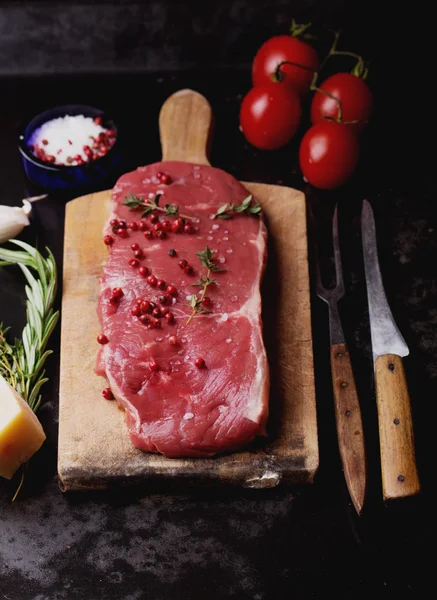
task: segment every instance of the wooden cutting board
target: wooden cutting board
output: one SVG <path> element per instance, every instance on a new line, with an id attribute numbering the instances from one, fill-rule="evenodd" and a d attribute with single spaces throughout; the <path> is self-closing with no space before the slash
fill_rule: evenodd
<path id="1" fill-rule="evenodd" d="M 253 488 L 268 488 L 283 484 L 312 482 L 319 464 L 314 377 L 307 247 L 305 196 L 300 192 L 289 187 L 242 182 L 262 205 L 269 232 L 269 256 L 262 289 L 264 337 L 271 370 L 269 436 L 246 451 L 205 459 L 167 459 L 160 455 L 143 452 L 132 447 L 124 421 L 124 413 L 113 403 L 103 399 L 100 391 L 107 385 L 104 379 L 93 374 L 98 348 L 96 337 L 100 331 L 96 310 L 101 270 L 108 252 L 102 241 L 102 230 L 110 211 L 110 190 L 76 198 L 66 206 L 62 305 L 58 473 L 62 491 L 100 489 L 114 485 L 160 482 L 207 485 L 230 484 Z M 182 90 L 169 98 L 162 107 L 159 119 L 163 160 L 179 160 L 208 165 L 206 153 L 210 137 L 212 114 L 211 107 L 203 96 L 190 90 Z"/>

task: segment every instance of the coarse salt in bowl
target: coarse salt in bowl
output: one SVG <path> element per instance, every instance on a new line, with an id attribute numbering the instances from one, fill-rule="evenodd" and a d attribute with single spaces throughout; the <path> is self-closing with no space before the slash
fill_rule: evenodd
<path id="1" fill-rule="evenodd" d="M 45 111 L 31 120 L 19 137 L 19 147 L 25 172 L 30 181 L 43 189 L 92 188 L 110 178 L 112 172 L 120 160 L 118 149 L 118 130 L 113 121 L 99 109 L 84 105 L 64 105 Z"/>
<path id="2" fill-rule="evenodd" d="M 80 114 L 78 115 L 68 115 L 51 119 L 35 130 L 28 141 L 28 149 L 42 161 L 63 166 L 71 164 L 82 164 L 89 161 L 98 159 L 106 154 L 115 142 L 116 134 L 114 130 L 103 127 L 101 117 L 93 118 Z"/>

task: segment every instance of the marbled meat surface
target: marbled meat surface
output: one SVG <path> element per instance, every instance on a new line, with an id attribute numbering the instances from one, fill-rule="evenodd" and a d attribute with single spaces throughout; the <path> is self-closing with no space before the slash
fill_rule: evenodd
<path id="1" fill-rule="evenodd" d="M 168 457 L 202 456 L 242 449 L 256 437 L 264 434 L 268 410 L 269 380 L 268 364 L 262 336 L 260 283 L 266 260 L 266 228 L 260 216 L 234 213 L 231 219 L 211 218 L 224 203 L 239 205 L 248 195 L 248 191 L 229 174 L 211 167 L 178 162 L 163 162 L 140 168 L 121 177 L 113 189 L 111 214 L 103 233 L 114 238 L 102 276 L 98 309 L 102 332 L 109 341 L 100 348 L 96 370 L 97 374 L 105 376 L 119 406 L 125 410 L 126 421 L 133 444 L 144 451 L 159 452 Z M 174 204 L 191 228 L 191 233 L 167 231 L 163 234 L 152 233 L 157 216 L 142 216 L 142 208 L 130 210 L 123 203 L 131 193 L 150 202 L 161 193 L 159 205 Z M 187 323 L 191 313 L 190 298 L 195 293 L 199 299 L 202 290 L 194 285 L 207 273 L 197 254 L 208 247 L 213 253 L 213 262 L 221 271 L 210 273 L 217 283 L 209 285 L 205 295 L 211 301 Z M 112 218 L 137 223 L 138 229 L 126 227 L 125 237 L 120 237 L 110 224 Z M 179 217 L 154 210 L 165 230 Z M 171 288 L 172 294 L 149 283 L 147 277 L 152 274 Z M 144 256 L 135 267 L 128 263 L 135 256 L 131 246 L 137 243 Z M 137 308 L 141 300 L 155 303 L 155 316 L 150 313 L 150 306 L 143 304 L 143 313 Z M 118 301 L 110 300 L 115 288 L 121 288 L 123 295 Z M 157 176 L 160 172 L 171 178 L 171 184 L 162 183 Z M 179 265 L 184 259 L 193 269 L 193 274 Z M 175 317 L 165 317 L 161 314 L 168 311 Z"/>

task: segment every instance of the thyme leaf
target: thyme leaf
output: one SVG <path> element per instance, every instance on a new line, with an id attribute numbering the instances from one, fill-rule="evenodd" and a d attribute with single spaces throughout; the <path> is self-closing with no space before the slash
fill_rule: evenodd
<path id="1" fill-rule="evenodd" d="M 198 299 L 196 295 L 194 294 L 190 296 L 190 305 L 195 313 L 191 315 L 189 320 L 197 313 L 200 314 L 208 314 L 212 311 L 207 310 L 202 304 L 203 298 Z M 189 321 L 187 321 L 187 325 L 188 323 Z"/>
<path id="2" fill-rule="evenodd" d="M 166 215 L 180 216 L 184 219 L 194 219 L 194 217 L 186 215 L 180 215 L 178 206 L 174 204 L 166 204 L 164 208 L 160 206 L 160 200 L 161 194 L 157 194 L 153 199 L 148 199 L 146 200 L 137 196 L 130 192 L 128 196 L 126 196 L 122 204 L 128 207 L 129 210 L 135 210 L 143 208 L 142 217 L 149 215 L 156 211 L 162 212 Z"/>
<path id="3" fill-rule="evenodd" d="M 208 286 L 211 285 L 216 285 L 217 283 L 218 282 L 214 279 L 209 278 L 211 277 L 201 277 L 197 283 L 191 285 L 202 288 L 206 285 Z"/>
<path id="4" fill-rule="evenodd" d="M 173 204 L 167 204 L 165 205 L 166 213 L 164 214 L 169 215 L 173 215 L 177 216 L 179 213 L 179 208 L 177 205 Z"/>
<path id="5" fill-rule="evenodd" d="M 127 197 L 126 195 L 123 205 L 126 205 L 129 209 L 130 210 L 134 210 L 138 208 L 142 207 L 146 204 L 145 203 L 144 199 L 135 196 L 131 191 Z"/>
<path id="6" fill-rule="evenodd" d="M 215 265 L 214 253 L 207 245 L 204 250 L 196 253 L 199 258 L 201 263 L 206 269 L 206 275 L 200 278 L 197 283 L 193 284 L 196 287 L 201 288 L 200 297 L 198 298 L 196 294 L 191 295 L 189 301 L 192 311 L 186 323 L 188 325 L 192 319 L 197 314 L 208 314 L 212 311 L 207 310 L 203 304 L 207 289 L 211 285 L 217 285 L 216 279 L 210 277 L 211 272 L 224 272 L 216 263 Z"/>
<path id="7" fill-rule="evenodd" d="M 262 209 L 261 204 L 257 203 L 256 204 L 252 204 L 253 197 L 250 195 L 244 199 L 240 205 L 230 204 L 225 204 L 220 207 L 215 214 L 213 218 L 229 219 L 233 217 L 233 213 L 241 213 L 248 214 L 256 216 L 260 216 Z"/>
<path id="8" fill-rule="evenodd" d="M 215 263 L 212 250 L 207 246 L 206 246 L 205 250 L 196 253 L 200 260 L 202 265 L 209 271 L 217 272 L 221 272 L 224 270 Z"/>

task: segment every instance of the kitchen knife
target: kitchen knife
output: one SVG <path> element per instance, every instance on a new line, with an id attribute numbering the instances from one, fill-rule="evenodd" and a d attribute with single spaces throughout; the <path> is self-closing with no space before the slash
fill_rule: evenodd
<path id="1" fill-rule="evenodd" d="M 361 218 L 362 241 L 369 312 L 373 358 L 374 363 L 381 459 L 383 498 L 387 500 L 414 495 L 419 492 L 420 486 L 415 458 L 414 437 L 410 401 L 402 359 L 409 354 L 409 350 L 394 320 L 385 295 L 378 259 L 375 222 L 371 205 L 365 200 L 363 204 Z"/>

